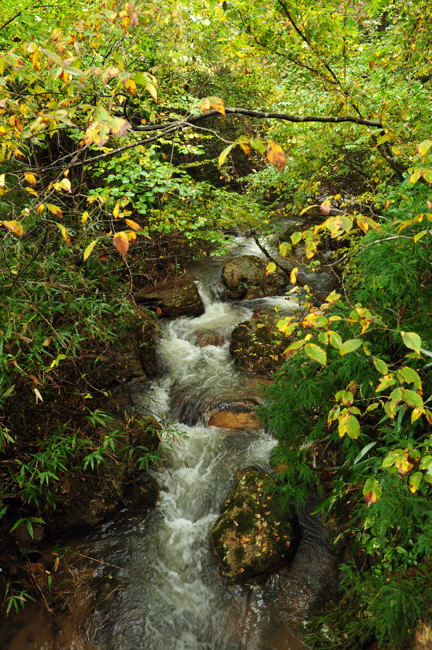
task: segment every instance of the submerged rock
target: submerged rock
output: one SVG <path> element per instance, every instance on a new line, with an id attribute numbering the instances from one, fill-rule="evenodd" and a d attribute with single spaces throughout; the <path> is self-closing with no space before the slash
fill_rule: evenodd
<path id="1" fill-rule="evenodd" d="M 291 508 L 282 508 L 270 494 L 268 488 L 273 482 L 273 478 L 267 472 L 251 468 L 236 471 L 237 481 L 222 505 L 222 513 L 213 526 L 211 533 L 213 550 L 218 562 L 222 576 L 233 582 L 243 580 L 266 573 L 279 567 L 289 556 L 294 541 L 293 522 L 294 517 Z"/>
<path id="2" fill-rule="evenodd" d="M 196 335 L 196 344 L 201 347 L 214 346 L 221 346 L 225 344 L 227 340 L 227 336 L 219 332 L 199 331 Z"/>
<path id="3" fill-rule="evenodd" d="M 287 284 L 287 277 L 279 270 L 271 275 L 266 275 L 266 271 L 267 261 L 259 257 L 252 255 L 243 255 L 230 260 L 224 267 L 222 273 L 222 279 L 227 289 L 229 297 L 233 299 L 253 299 L 266 296 L 271 296 L 280 294 L 284 289 Z"/>
<path id="4" fill-rule="evenodd" d="M 172 318 L 176 318 L 180 316 L 198 316 L 204 313 L 204 306 L 195 283 L 192 278 L 186 275 L 182 276 L 143 290 L 135 294 L 135 300 L 140 304 L 148 308 L 156 311 L 162 316 Z"/>

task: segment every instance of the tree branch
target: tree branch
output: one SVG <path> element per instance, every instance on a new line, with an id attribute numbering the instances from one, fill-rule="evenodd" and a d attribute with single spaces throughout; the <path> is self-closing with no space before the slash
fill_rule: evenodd
<path id="1" fill-rule="evenodd" d="M 205 113 L 188 115 L 184 119 L 175 121 L 157 124 L 143 125 L 132 126 L 132 130 L 143 132 L 158 132 L 154 135 L 147 138 L 141 139 L 110 151 L 87 159 L 75 162 L 67 166 L 68 170 L 85 165 L 86 166 L 109 158 L 137 146 L 151 143 L 159 140 L 169 134 L 189 128 L 203 129 L 197 125 L 195 128 L 196 123 L 214 116 L 220 116 L 220 113 L 214 110 L 211 110 Z M 350 116 L 342 116 L 338 117 L 328 116 L 297 116 L 281 113 L 266 112 L 240 108 L 226 107 L 225 110 L 226 114 L 231 114 L 244 115 L 256 118 L 271 119 L 276 119 L 299 123 L 317 122 L 320 123 L 353 123 L 368 126 L 375 128 L 383 128 L 382 122 L 372 120 L 367 120 Z M 39 172 L 49 168 L 52 169 L 52 164 L 48 168 L 38 169 Z"/>
<path id="2" fill-rule="evenodd" d="M 327 123 L 353 123 L 368 126 L 375 128 L 383 128 L 382 122 L 375 120 L 369 120 L 358 117 L 350 116 L 299 116 L 283 113 L 259 111 L 250 109 L 231 107 L 225 107 L 225 114 L 242 115 L 256 118 L 267 119 L 274 119 L 287 121 L 295 123 L 306 123 L 310 122 Z M 166 127 L 179 126 L 186 124 L 191 126 L 200 121 L 216 116 L 221 114 L 214 110 L 210 110 L 205 113 L 188 115 L 182 120 L 175 122 L 155 124 L 153 125 L 138 125 L 131 128 L 136 131 L 142 131 L 146 132 L 158 130 Z"/>

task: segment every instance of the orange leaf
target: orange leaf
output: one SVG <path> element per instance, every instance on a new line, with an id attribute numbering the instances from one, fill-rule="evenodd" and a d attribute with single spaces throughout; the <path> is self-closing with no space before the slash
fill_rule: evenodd
<path id="1" fill-rule="evenodd" d="M 37 178 L 36 177 L 33 173 L 27 172 L 25 172 L 24 175 L 26 182 L 28 182 L 31 186 L 35 186 L 37 182 Z"/>
<path id="2" fill-rule="evenodd" d="M 14 220 L 7 220 L 5 221 L 1 221 L 0 224 L 4 225 L 9 231 L 20 237 L 24 234 L 24 230 L 22 226 L 18 221 Z"/>
<path id="3" fill-rule="evenodd" d="M 138 223 L 134 221 L 129 219 L 125 219 L 126 224 L 133 230 L 138 231 L 140 231 L 142 228 Z"/>
<path id="4" fill-rule="evenodd" d="M 125 257 L 129 247 L 129 240 L 125 232 L 121 230 L 121 232 L 114 234 L 113 241 L 114 245 L 121 256 Z"/>
<path id="5" fill-rule="evenodd" d="M 286 156 L 281 146 L 271 140 L 268 142 L 267 155 L 267 159 L 274 167 L 280 171 L 284 171 L 286 164 Z"/>
<path id="6" fill-rule="evenodd" d="M 331 202 L 325 201 L 320 205 L 320 210 L 322 214 L 327 216 L 330 212 L 331 207 L 330 203 Z"/>

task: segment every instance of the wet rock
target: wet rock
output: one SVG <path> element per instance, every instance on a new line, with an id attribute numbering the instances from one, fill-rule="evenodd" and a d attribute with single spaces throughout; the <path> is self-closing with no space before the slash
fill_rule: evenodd
<path id="1" fill-rule="evenodd" d="M 144 370 L 141 364 L 139 354 L 139 348 L 136 341 L 132 340 L 123 347 L 117 346 L 110 346 L 97 358 L 94 368 L 91 373 L 91 385 L 101 390 L 105 390 L 117 385 L 122 384 L 144 375 Z"/>
<path id="2" fill-rule="evenodd" d="M 149 289 L 142 290 L 135 294 L 135 300 L 140 304 L 155 311 L 160 315 L 165 317 L 174 318 L 181 316 L 198 316 L 204 313 L 204 307 L 197 288 L 192 278 L 186 275 L 183 275 L 179 277 L 157 285 Z"/>
<path id="3" fill-rule="evenodd" d="M 122 501 L 129 511 L 136 513 L 141 513 L 154 507 L 158 501 L 159 497 L 159 486 L 156 480 L 147 473 L 142 471 L 126 488 Z"/>
<path id="4" fill-rule="evenodd" d="M 197 332 L 196 337 L 196 344 L 201 347 L 206 347 L 210 345 L 216 346 L 220 346 L 224 345 L 227 340 L 227 337 L 220 333 L 216 332 L 200 331 L 202 332 Z"/>
<path id="5" fill-rule="evenodd" d="M 253 431 L 258 430 L 262 427 L 262 423 L 256 414 L 250 410 L 220 410 L 212 413 L 209 420 L 208 425 L 226 429 L 235 430 Z"/>
<path id="6" fill-rule="evenodd" d="M 251 468 L 236 471 L 236 483 L 223 503 L 221 515 L 213 526 L 211 533 L 212 547 L 219 564 L 221 575 L 232 582 L 241 581 L 274 570 L 288 558 L 294 542 L 293 513 L 289 507 L 281 508 L 268 492 L 268 485 L 274 481 L 267 472 Z"/>
<path id="7" fill-rule="evenodd" d="M 282 293 L 287 283 L 287 277 L 278 269 L 274 274 L 266 275 L 266 271 L 267 261 L 253 255 L 243 255 L 230 260 L 224 267 L 222 273 L 222 279 L 227 289 L 229 297 L 233 299 L 252 299 L 267 296 L 277 295 Z"/>
<path id="8" fill-rule="evenodd" d="M 153 378 L 159 375 L 160 370 L 157 352 L 156 349 L 160 334 L 160 330 L 157 321 L 147 317 L 142 319 L 139 327 L 137 333 L 139 352 L 139 358 L 141 366 L 147 378 Z"/>
<path id="9" fill-rule="evenodd" d="M 328 294 L 335 289 L 337 289 L 338 285 L 336 277 L 332 272 L 319 270 L 315 272 L 308 271 L 300 267 L 297 277 L 297 283 L 301 286 L 309 286 L 313 295 L 320 301 L 324 301 Z"/>
<path id="10" fill-rule="evenodd" d="M 301 232 L 309 228 L 314 225 L 318 225 L 328 218 L 322 214 L 319 206 L 315 206 L 300 216 L 293 215 L 292 218 L 284 220 L 283 229 L 278 238 L 282 241 L 291 241 L 291 235 L 295 232 Z"/>
<path id="11" fill-rule="evenodd" d="M 96 351 L 95 358 L 89 361 L 83 370 L 90 379 L 91 385 L 101 391 L 105 391 L 139 378 L 154 378 L 159 372 L 156 350 L 157 340 L 159 336 L 159 330 L 157 322 L 142 311 L 137 310 L 133 317 L 131 322 L 127 324 L 119 334 L 119 341 L 111 345 L 107 345 L 104 349 L 100 349 L 100 344 L 96 341 L 93 347 Z"/>
<path id="12" fill-rule="evenodd" d="M 230 342 L 230 352 L 236 365 L 254 374 L 269 375 L 278 369 L 284 361 L 283 352 L 289 344 L 288 339 L 280 334 L 275 325 L 275 318 L 271 315 L 259 311 L 254 318 L 239 324 L 233 330 Z"/>
<path id="13" fill-rule="evenodd" d="M 301 620 L 311 615 L 317 614 L 329 601 L 337 597 L 338 589 L 338 559 L 333 555 L 330 539 L 322 515 L 318 514 L 311 514 L 321 501 L 317 498 L 312 498 L 309 504 L 297 512 L 298 522 L 301 534 L 294 558 L 289 566 L 285 566 L 272 576 L 268 584 L 266 597 L 278 613 L 280 620 L 288 622 L 294 619 Z"/>

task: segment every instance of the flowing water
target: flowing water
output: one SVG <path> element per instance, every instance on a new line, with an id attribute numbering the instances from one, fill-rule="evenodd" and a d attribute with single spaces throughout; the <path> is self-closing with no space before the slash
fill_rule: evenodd
<path id="1" fill-rule="evenodd" d="M 159 355 L 166 374 L 146 392 L 138 386 L 130 395 L 136 410 L 150 410 L 164 420 L 173 419 L 175 442 L 168 435 L 169 457 L 167 465 L 154 474 L 161 488 L 159 505 L 150 520 L 123 530 L 123 544 L 119 544 L 119 534 L 116 530 L 114 547 L 104 553 L 109 562 L 123 567 L 118 576 L 124 587 L 116 599 L 116 615 L 111 619 L 112 611 L 100 612 L 99 642 L 104 650 L 228 650 L 306 647 L 293 637 L 288 645 L 267 645 L 268 641 L 263 635 L 270 622 L 270 613 L 263 605 L 260 587 L 250 588 L 229 586 L 219 577 L 216 564 L 210 550 L 209 533 L 232 481 L 236 469 L 252 465 L 267 469 L 271 450 L 276 442 L 265 432 L 236 432 L 208 426 L 209 409 L 251 394 L 249 380 L 234 368 L 229 352 L 229 337 L 236 324 L 251 317 L 254 305 L 247 306 L 218 301 L 218 283 L 206 274 L 199 286 L 206 312 L 198 318 L 180 318 L 166 324 L 159 346 Z M 227 341 L 222 345 L 199 346 L 196 339 L 204 333 L 216 333 Z M 284 309 L 293 309 L 296 305 L 281 298 Z M 107 529 L 106 538 L 97 542 L 105 546 L 111 535 Z M 284 639 L 288 639 L 292 631 L 285 631 Z M 271 305 L 279 301 L 270 298 Z"/>
<path id="2" fill-rule="evenodd" d="M 84 633 L 89 643 L 95 642 L 99 650 L 298 650 L 305 648 L 296 631 L 295 611 L 284 605 L 289 595 L 283 595 L 284 617 L 272 603 L 280 596 L 275 582 L 269 581 L 269 585 L 231 586 L 221 579 L 211 552 L 209 535 L 237 469 L 253 465 L 269 470 L 269 455 L 276 441 L 263 430 L 256 432 L 235 431 L 208 426 L 210 410 L 242 399 L 257 404 L 259 398 L 248 377 L 234 369 L 229 350 L 229 337 L 235 325 L 249 318 L 256 307 L 275 307 L 288 311 L 298 307 L 295 303 L 282 297 L 244 303 L 229 303 L 220 301 L 220 264 L 202 269 L 199 287 L 206 313 L 196 318 L 179 318 L 165 324 L 158 350 L 164 374 L 150 386 L 130 384 L 130 399 L 136 412 L 152 412 L 164 423 L 172 423 L 163 443 L 167 452 L 167 462 L 154 475 L 160 487 L 160 498 L 157 508 L 145 519 L 127 513 L 102 527 L 82 547 L 84 553 L 104 559 L 95 572 L 93 584 L 96 595 L 96 610 Z M 218 345 L 198 345 L 199 338 L 208 333 L 219 335 Z M 30 647 L 42 650 L 69 646 L 36 644 Z M 293 589 L 301 592 L 303 577 L 293 584 Z M 69 649 L 82 647 L 70 644 Z"/>

